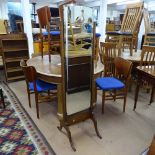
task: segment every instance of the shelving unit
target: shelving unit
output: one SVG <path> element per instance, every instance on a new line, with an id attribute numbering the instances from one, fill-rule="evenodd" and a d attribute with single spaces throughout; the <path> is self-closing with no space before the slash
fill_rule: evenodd
<path id="1" fill-rule="evenodd" d="M 23 72 L 20 66 L 20 63 L 21 59 L 27 60 L 29 59 L 29 55 L 28 48 L 27 39 L 25 34 L 12 34 L 4 36 L 1 39 L 2 50 L 3 62 L 5 71 L 6 81 L 10 82 L 10 81 L 23 79 L 24 77 Z"/>

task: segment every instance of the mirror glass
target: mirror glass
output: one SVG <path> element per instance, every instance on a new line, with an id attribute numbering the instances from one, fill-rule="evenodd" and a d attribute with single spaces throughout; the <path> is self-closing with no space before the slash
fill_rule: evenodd
<path id="1" fill-rule="evenodd" d="M 92 53 L 93 31 L 93 9 L 88 7 L 75 5 L 76 4 L 74 4 L 70 5 L 64 6 L 64 27 L 65 53 L 65 57 L 66 65 L 65 63 L 66 79 L 66 96 L 67 114 L 72 114 L 89 108 L 90 107 L 91 95 L 90 85 L 91 81 L 91 77 L 92 63 L 91 64 L 92 58 Z"/>

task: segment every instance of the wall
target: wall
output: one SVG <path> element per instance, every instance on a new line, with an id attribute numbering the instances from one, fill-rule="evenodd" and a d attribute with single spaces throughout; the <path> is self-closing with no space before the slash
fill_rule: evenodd
<path id="1" fill-rule="evenodd" d="M 0 19 L 8 19 L 8 11 L 7 4 L 7 0 L 0 0 Z"/>

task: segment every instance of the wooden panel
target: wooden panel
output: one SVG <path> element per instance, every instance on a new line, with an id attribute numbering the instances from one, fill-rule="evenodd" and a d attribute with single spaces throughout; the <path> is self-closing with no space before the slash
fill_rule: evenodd
<path id="1" fill-rule="evenodd" d="M 84 90 L 88 89 L 90 85 L 90 73 L 91 61 L 91 57 L 89 56 L 82 56 L 84 57 L 79 57 L 69 58 L 68 61 L 68 77 L 67 92 L 70 93 L 71 93 Z"/>

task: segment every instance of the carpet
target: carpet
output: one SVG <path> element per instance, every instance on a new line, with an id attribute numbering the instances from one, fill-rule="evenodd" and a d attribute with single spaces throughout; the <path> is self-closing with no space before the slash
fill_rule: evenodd
<path id="1" fill-rule="evenodd" d="M 14 93 L 8 86 L 6 83 L 2 82 L 0 84 L 0 88 L 2 88 L 5 99 L 5 103 L 6 107 L 5 109 L 0 108 L 0 155 L 50 155 L 55 155 L 55 153 L 44 137 L 39 130 L 27 113 Z"/>

